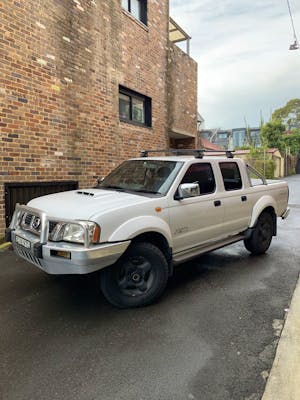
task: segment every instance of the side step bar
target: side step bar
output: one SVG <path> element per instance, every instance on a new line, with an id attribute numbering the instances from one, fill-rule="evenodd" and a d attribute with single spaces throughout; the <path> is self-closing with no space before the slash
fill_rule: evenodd
<path id="1" fill-rule="evenodd" d="M 187 261 L 196 257 L 200 255 L 226 246 L 244 239 L 246 239 L 249 233 L 247 231 L 242 234 L 237 235 L 217 242 L 210 243 L 206 245 L 203 245 L 199 246 L 183 251 L 179 253 L 173 254 L 173 261 L 174 265 Z"/>

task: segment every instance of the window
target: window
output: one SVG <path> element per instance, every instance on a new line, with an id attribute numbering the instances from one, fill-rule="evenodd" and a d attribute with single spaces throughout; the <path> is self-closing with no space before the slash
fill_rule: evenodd
<path id="1" fill-rule="evenodd" d="M 237 163 L 233 162 L 225 162 L 219 164 L 220 166 L 221 171 L 223 179 L 224 185 L 226 191 L 242 189 L 242 182 L 240 172 Z"/>
<path id="2" fill-rule="evenodd" d="M 147 25 L 147 0 L 122 0 L 122 7 L 130 13 L 137 19 Z"/>
<path id="3" fill-rule="evenodd" d="M 146 126 L 151 127 L 151 118 L 152 120 L 151 111 L 151 98 L 130 90 L 121 86 L 119 88 L 119 116 L 120 120 Z"/>
<path id="4" fill-rule="evenodd" d="M 198 183 L 199 185 L 201 195 L 206 194 L 213 193 L 215 190 L 215 181 L 211 165 L 208 163 L 198 163 L 190 166 L 183 179 L 181 183 Z"/>
<path id="5" fill-rule="evenodd" d="M 145 195 L 166 195 L 183 164 L 182 162 L 168 161 L 153 160 L 145 158 L 145 160 L 129 160 L 124 162 L 114 170 L 99 184 L 99 188 L 110 190 L 125 191 L 131 191 Z"/>
<path id="6" fill-rule="evenodd" d="M 130 96 L 125 95 L 121 93 L 119 93 L 119 114 L 121 119 L 130 119 Z"/>
<path id="7" fill-rule="evenodd" d="M 249 165 L 247 165 L 247 171 L 251 186 L 265 185 L 266 184 L 266 180 L 264 176 L 262 175 L 252 167 Z"/>

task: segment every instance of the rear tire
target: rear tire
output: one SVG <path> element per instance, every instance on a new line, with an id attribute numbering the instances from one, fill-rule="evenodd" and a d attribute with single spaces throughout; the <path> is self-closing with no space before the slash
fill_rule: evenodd
<path id="1" fill-rule="evenodd" d="M 151 303 L 159 297 L 163 292 L 166 286 L 168 278 L 168 265 L 165 257 L 160 249 L 150 243 L 144 242 L 138 242 L 131 245 L 124 255 L 113 265 L 104 269 L 101 274 L 101 289 L 106 299 L 113 305 L 119 308 L 129 308 L 145 306 Z"/>
<path id="2" fill-rule="evenodd" d="M 263 212 L 259 217 L 250 238 L 244 240 L 244 244 L 247 250 L 253 254 L 257 255 L 264 254 L 268 249 L 271 243 L 273 234 L 273 219 L 271 214 L 267 212 Z"/>

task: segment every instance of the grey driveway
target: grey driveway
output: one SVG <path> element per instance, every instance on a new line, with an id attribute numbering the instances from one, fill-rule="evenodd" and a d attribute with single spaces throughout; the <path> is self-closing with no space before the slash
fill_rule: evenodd
<path id="1" fill-rule="evenodd" d="M 292 209 L 288 220 L 279 222 L 278 235 L 274 240 L 268 253 L 262 257 L 250 256 L 240 243 L 198 258 L 178 268 L 163 297 L 157 304 L 141 309 L 119 311 L 108 305 L 98 290 L 98 274 L 80 277 L 57 277 L 49 276 L 16 257 L 12 251 L 1 252 L 0 260 L 0 397 L 6 400 L 51 400 L 55 399 L 74 400 L 175 400 L 190 399 L 213 400 L 253 400 L 260 399 L 264 389 L 266 376 L 271 367 L 283 319 L 288 308 L 300 269 L 299 240 L 300 218 L 300 174 L 289 178 Z"/>

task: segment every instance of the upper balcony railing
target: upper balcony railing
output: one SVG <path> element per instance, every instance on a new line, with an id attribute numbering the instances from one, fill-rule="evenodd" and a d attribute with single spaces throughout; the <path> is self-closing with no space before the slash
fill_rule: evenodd
<path id="1" fill-rule="evenodd" d="M 169 19 L 169 40 L 174 43 L 182 42 L 186 41 L 186 52 L 189 56 L 190 54 L 190 43 L 191 37 L 174 21 L 170 16 Z"/>

